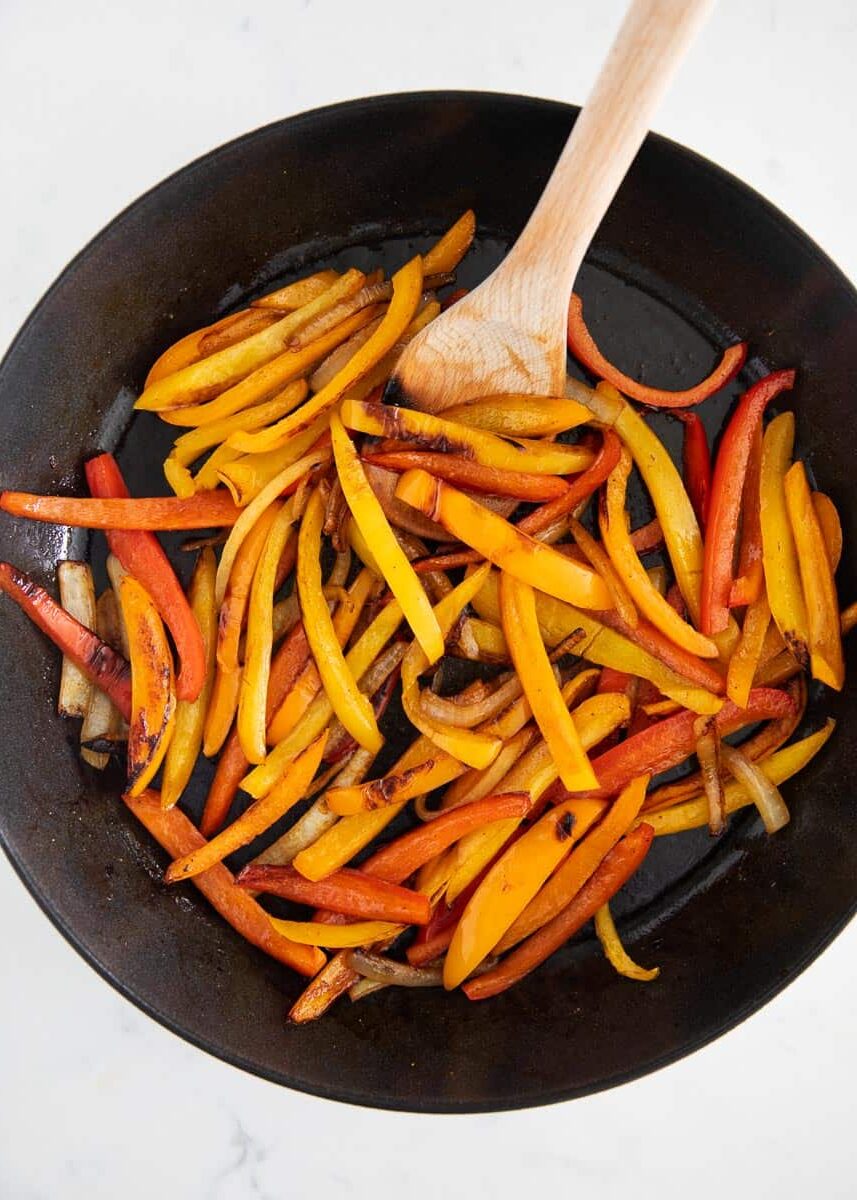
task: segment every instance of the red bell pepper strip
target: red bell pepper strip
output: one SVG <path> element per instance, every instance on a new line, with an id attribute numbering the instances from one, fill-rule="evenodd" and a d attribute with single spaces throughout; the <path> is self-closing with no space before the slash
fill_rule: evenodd
<path id="1" fill-rule="evenodd" d="M 441 302 L 441 309 L 445 311 L 469 294 L 470 289 L 462 287 L 454 290 Z"/>
<path id="2" fill-rule="evenodd" d="M 79 622 L 28 576 L 7 562 L 0 562 L 0 590 L 10 597 L 26 614 L 87 677 L 91 682 L 107 695 L 126 720 L 131 720 L 131 675 L 128 662 L 94 633 Z"/>
<path id="3" fill-rule="evenodd" d="M 430 918 L 431 908 L 428 896 L 393 883 L 369 876 L 358 870 L 342 868 L 318 882 L 309 881 L 291 866 L 248 864 L 235 879 L 239 886 L 278 896 L 298 903 L 321 907 L 346 916 L 426 926 Z"/>
<path id="4" fill-rule="evenodd" d="M 541 476 L 526 472 L 495 468 L 453 455 L 418 450 L 389 453 L 373 453 L 364 455 L 363 460 L 369 464 L 400 473 L 413 468 L 421 468 L 433 475 L 462 488 L 485 494 L 513 497 L 521 501 L 542 502 L 563 497 L 569 486 L 561 477 L 546 475 Z"/>
<path id="5" fill-rule="evenodd" d="M 178 531 L 233 526 L 241 512 L 225 487 L 186 498 L 171 497 L 131 498 L 125 495 L 108 498 L 52 496 L 4 490 L 0 495 L 0 509 L 14 516 L 50 523 L 101 530 Z"/>
<path id="6" fill-rule="evenodd" d="M 663 531 L 659 520 L 656 516 L 652 521 L 631 531 L 629 536 L 632 544 L 639 555 L 658 548 L 663 545 L 664 541 Z"/>
<path id="7" fill-rule="evenodd" d="M 755 602 L 761 593 L 763 582 L 763 554 L 761 524 L 761 504 L 760 485 L 762 450 L 762 429 L 759 425 L 752 440 L 744 485 L 742 501 L 742 526 L 738 568 L 738 574 L 731 587 L 729 598 L 729 607 L 747 606 Z"/>
<path id="8" fill-rule="evenodd" d="M 582 501 L 587 499 L 606 479 L 621 458 L 622 444 L 613 430 L 605 430 L 601 450 L 592 464 L 584 471 L 569 481 L 568 489 L 564 495 L 540 506 L 517 523 L 517 528 L 533 537 L 548 528 L 556 521 L 572 512 Z"/>
<path id="9" fill-rule="evenodd" d="M 654 835 L 652 826 L 642 823 L 625 836 L 607 855 L 587 882 L 560 913 L 526 940 L 493 969 L 463 984 L 464 993 L 472 1000 L 486 999 L 506 990 L 541 964 L 589 921 L 601 907 L 611 899 L 637 870 L 647 855 Z"/>
<path id="10" fill-rule="evenodd" d="M 738 373 L 746 359 L 747 347 L 743 342 L 728 348 L 719 363 L 707 378 L 689 389 L 675 391 L 647 386 L 632 379 L 610 363 L 599 350 L 584 321 L 581 297 L 573 294 L 569 305 L 568 320 L 568 347 L 571 354 L 593 375 L 608 382 L 627 396 L 651 407 L 660 408 L 683 408 L 697 404 L 714 394 Z"/>
<path id="11" fill-rule="evenodd" d="M 700 418 L 694 413 L 677 413 L 676 416 L 684 423 L 684 434 L 682 460 L 684 483 L 701 528 L 704 532 L 708 518 L 712 472 L 711 456 L 705 428 Z"/>
<path id="12" fill-rule="evenodd" d="M 644 618 L 640 617 L 637 627 L 633 628 L 623 621 L 614 609 L 593 614 L 600 623 L 619 632 L 686 679 L 718 695 L 725 693 L 725 681 L 714 666 L 675 644 L 658 629 Z"/>
<path id="13" fill-rule="evenodd" d="M 733 579 L 733 560 L 741 503 L 751 446 L 767 404 L 783 391 L 793 387 L 795 376 L 793 369 L 771 373 L 755 384 L 742 396 L 722 438 L 713 473 L 708 527 L 705 536 L 700 615 L 701 631 L 707 635 L 720 633 L 727 627 L 729 619 L 729 602 Z"/>
<path id="14" fill-rule="evenodd" d="M 184 592 L 163 549 L 154 534 L 148 531 L 107 529 L 107 538 L 110 548 L 128 572 L 136 578 L 150 594 L 160 615 L 172 634 L 180 661 L 180 669 L 176 682 L 176 694 L 179 700 L 196 700 L 205 681 L 206 667 L 205 649 L 202 635 Z M 117 463 L 111 454 L 102 454 L 85 463 L 87 482 L 93 495 L 100 498 L 128 498 L 129 493 Z"/>

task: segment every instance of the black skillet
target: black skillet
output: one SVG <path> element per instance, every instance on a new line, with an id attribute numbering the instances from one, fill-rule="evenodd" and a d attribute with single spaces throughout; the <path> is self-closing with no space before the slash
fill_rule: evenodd
<path id="1" fill-rule="evenodd" d="M 509 993 L 483 1005 L 458 995 L 390 990 L 354 1005 L 344 999 L 316 1026 L 286 1027 L 283 1016 L 300 985 L 294 976 L 241 941 L 187 885 L 169 890 L 159 882 L 165 857 L 118 802 L 119 771 L 103 777 L 80 764 L 75 728 L 55 717 L 59 656 L 17 611 L 4 603 L 0 625 L 4 734 L 0 754 L 0 834 L 13 865 L 61 933 L 123 994 L 179 1035 L 234 1064 L 294 1088 L 355 1103 L 421 1111 L 471 1111 L 523 1107 L 578 1096 L 633 1078 L 688 1053 L 738 1023 L 797 975 L 845 924 L 855 908 L 857 817 L 850 774 L 857 752 L 857 727 L 850 718 L 857 682 L 852 642 L 849 681 L 842 696 L 815 698 L 807 727 L 829 713 L 841 719 L 835 738 L 802 776 L 784 788 L 794 816 L 788 829 L 769 840 L 748 812 L 714 845 L 703 831 L 659 841 L 618 911 L 631 946 L 642 961 L 661 965 L 660 980 L 643 987 L 615 977 L 587 935 Z M 152 360 L 168 343 L 277 281 L 320 262 L 400 263 L 471 205 L 479 216 L 480 240 L 459 277 L 467 285 L 487 273 L 524 222 L 562 145 L 577 110 L 558 104 L 503 95 L 432 93 L 375 98 L 316 111 L 261 129 L 211 153 L 161 184 L 121 215 L 74 260 L 31 315 L 0 369 L 1 485 L 80 493 L 82 459 L 99 448 L 116 449 L 138 495 L 164 491 L 160 468 L 170 431 L 147 414 L 130 421 L 130 405 Z M 748 188 L 684 148 L 650 136 L 603 224 L 580 280 L 593 328 L 609 358 L 649 381 L 678 388 L 701 378 L 736 332 L 753 350 L 742 385 L 769 367 L 794 365 L 801 375 L 794 395 L 800 452 L 842 513 L 846 548 L 855 543 L 854 436 L 849 411 L 857 368 L 857 295 L 833 264 L 788 220 Z M 52 587 L 56 559 L 88 551 L 85 534 L 2 519 L 0 553 Z M 839 578 L 843 597 L 856 596 L 855 559 L 847 550 Z M 705 406 L 715 433 L 738 388 Z M 679 437 L 674 422 L 658 416 L 656 425 L 675 450 Z M 196 780 L 189 809 L 196 812 L 210 771 Z"/>

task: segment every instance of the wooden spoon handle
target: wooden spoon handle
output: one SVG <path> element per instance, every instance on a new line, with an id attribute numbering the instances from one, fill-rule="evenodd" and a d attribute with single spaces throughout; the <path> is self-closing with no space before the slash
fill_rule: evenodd
<path id="1" fill-rule="evenodd" d="M 653 115 L 689 45 L 713 5 L 713 0 L 633 0 L 587 101 L 577 121 L 538 204 L 503 267 L 504 271 L 537 273 L 568 297 L 584 256 L 597 229 L 645 137 Z"/>

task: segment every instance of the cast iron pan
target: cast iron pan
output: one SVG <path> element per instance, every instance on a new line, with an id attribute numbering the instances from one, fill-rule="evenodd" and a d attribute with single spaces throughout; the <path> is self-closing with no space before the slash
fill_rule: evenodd
<path id="1" fill-rule="evenodd" d="M 361 1104 L 420 1111 L 476 1111 L 530 1106 L 578 1096 L 633 1078 L 686 1054 L 735 1025 L 793 979 L 845 924 L 855 908 L 857 817 L 850 775 L 857 751 L 853 712 L 857 672 L 852 640 L 849 681 L 840 697 L 814 698 L 808 728 L 830 713 L 841 720 L 834 740 L 785 792 L 794 816 L 787 830 L 769 840 L 748 810 L 715 845 L 704 831 L 659 841 L 619 909 L 624 933 L 641 961 L 661 965 L 659 981 L 642 987 L 616 977 L 587 935 L 509 993 L 483 1005 L 457 994 L 389 990 L 355 1005 L 343 1000 L 317 1025 L 287 1028 L 284 1015 L 300 984 L 289 972 L 242 942 L 187 885 L 168 890 L 159 882 L 165 858 L 118 801 L 119 772 L 105 778 L 80 763 L 76 727 L 55 717 L 59 657 L 18 611 L 4 603 L 0 628 L 5 734 L 0 751 L 0 833 L 14 867 L 61 932 L 123 994 L 175 1032 L 231 1063 L 297 1089 Z M 170 431 L 146 414 L 131 421 L 130 406 L 154 357 L 178 336 L 310 265 L 343 261 L 400 263 L 471 205 L 480 217 L 480 241 L 459 278 L 471 285 L 494 265 L 529 213 L 568 132 L 576 110 L 559 104 L 502 95 L 433 93 L 376 98 L 328 108 L 269 126 L 215 151 L 165 181 L 116 219 L 67 269 L 29 318 L 0 370 L 1 485 L 48 491 L 81 491 L 83 458 L 99 449 L 116 449 L 138 494 L 165 491 L 160 470 Z M 595 331 L 609 357 L 652 382 L 679 388 L 702 377 L 737 332 L 754 351 L 741 385 L 773 366 L 796 365 L 799 449 L 842 513 L 846 548 L 855 544 L 853 423 L 846 417 L 857 372 L 857 295 L 831 262 L 782 215 L 736 180 L 677 145 L 650 136 L 601 229 L 580 282 Z M 52 588 L 57 558 L 87 553 L 87 535 L 2 519 L 0 553 Z M 854 557 L 847 552 L 838 578 L 844 598 L 857 596 Z M 715 432 L 739 385 L 707 407 Z M 659 416 L 655 423 L 674 449 L 680 444 L 676 423 Z M 210 771 L 202 770 L 189 801 L 197 813 Z"/>

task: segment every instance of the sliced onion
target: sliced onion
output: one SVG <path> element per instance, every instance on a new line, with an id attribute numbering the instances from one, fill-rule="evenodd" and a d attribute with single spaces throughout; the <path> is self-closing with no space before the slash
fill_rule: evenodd
<path id="1" fill-rule="evenodd" d="M 304 348 L 338 326 L 344 321 L 356 313 L 372 305 L 389 301 L 392 295 L 392 283 L 388 281 L 368 283 L 352 296 L 311 320 L 299 330 L 291 340 L 288 348 L 293 351 Z"/>
<path id="2" fill-rule="evenodd" d="M 463 701 L 453 697 L 440 697 L 427 690 L 421 692 L 420 704 L 427 717 L 448 725 L 460 728 L 472 728 L 482 722 L 493 718 L 522 694 L 522 687 L 517 674 L 503 676 L 495 690 L 472 701 Z"/>
<path id="3" fill-rule="evenodd" d="M 333 350 L 321 363 L 316 369 L 310 378 L 310 387 L 315 392 L 322 390 L 343 368 L 379 327 L 383 318 L 379 316 L 370 322 Z"/>
<path id="4" fill-rule="evenodd" d="M 357 949 L 346 952 L 346 964 L 365 979 L 380 985 L 416 988 L 443 986 L 443 961 L 424 967 L 414 967 L 382 955 Z M 495 957 L 483 961 L 470 977 L 482 974 L 491 969 L 498 962 Z M 350 998 L 357 999 L 379 988 L 362 989 L 358 995 Z"/>
<path id="5" fill-rule="evenodd" d="M 697 738 L 696 753 L 700 768 L 703 787 L 708 803 L 709 821 L 709 830 L 712 836 L 720 836 L 725 826 L 725 802 L 723 784 L 721 776 L 721 745 L 715 722 L 711 716 L 696 722 L 694 728 Z"/>
<path id="6" fill-rule="evenodd" d="M 787 824 L 790 819 L 790 814 L 783 798 L 777 787 L 770 781 L 758 765 L 750 761 L 740 750 L 723 743 L 721 747 L 721 758 L 734 778 L 744 787 L 756 805 L 768 833 L 772 834 Z"/>

